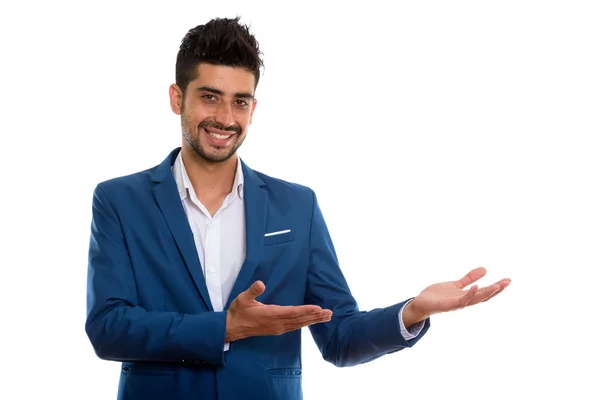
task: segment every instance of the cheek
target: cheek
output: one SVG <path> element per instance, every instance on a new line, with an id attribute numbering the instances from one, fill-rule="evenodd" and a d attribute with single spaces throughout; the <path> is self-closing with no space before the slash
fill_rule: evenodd
<path id="1" fill-rule="evenodd" d="M 188 101 L 185 105 L 184 114 L 187 121 L 197 124 L 206 119 L 209 119 L 211 115 L 211 110 L 201 103 L 194 101 Z"/>
<path id="2" fill-rule="evenodd" d="M 185 122 L 188 126 L 192 126 L 194 127 L 198 125 L 203 119 L 202 120 L 201 116 L 197 114 L 199 113 L 187 111 L 183 114 L 183 118 Z"/>
<path id="3" fill-rule="evenodd" d="M 244 112 L 240 112 L 236 117 L 237 121 L 242 127 L 245 131 L 245 129 L 251 122 L 252 118 L 252 113 L 246 110 Z"/>
<path id="4" fill-rule="evenodd" d="M 185 112 L 182 115 L 182 121 L 184 125 L 189 126 L 190 126 L 192 122 L 189 113 Z"/>

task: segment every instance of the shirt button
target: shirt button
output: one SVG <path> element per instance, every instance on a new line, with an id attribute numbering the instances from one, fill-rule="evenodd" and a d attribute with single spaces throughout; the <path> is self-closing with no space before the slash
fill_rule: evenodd
<path id="1" fill-rule="evenodd" d="M 211 273 L 215 273 L 216 272 L 216 268 L 212 267 L 210 267 L 209 270 Z"/>

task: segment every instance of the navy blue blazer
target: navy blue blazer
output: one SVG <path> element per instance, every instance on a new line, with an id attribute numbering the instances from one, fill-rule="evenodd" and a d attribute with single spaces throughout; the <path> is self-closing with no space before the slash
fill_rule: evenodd
<path id="1" fill-rule="evenodd" d="M 176 148 L 160 164 L 148 170 L 102 182 L 94 189 L 88 271 L 86 332 L 98 358 L 122 362 L 118 393 L 119 400 L 148 399 L 291 400 L 302 399 L 301 330 L 275 336 L 251 337 L 231 343 L 229 351 L 224 350 L 227 311 L 215 312 L 212 307 L 191 231 L 178 192 L 171 168 L 181 148 Z M 417 338 L 407 341 L 401 336 L 397 313 L 405 302 L 367 312 L 360 311 L 339 266 L 334 247 L 314 193 L 310 188 L 276 179 L 253 170 L 243 163 L 246 219 L 246 258 L 225 308 L 256 280 L 263 280 L 267 290 L 257 299 L 263 303 L 283 305 L 315 304 L 333 311 L 331 322 L 309 326 L 310 331 L 324 359 L 340 367 L 356 365 L 414 345 L 429 329 L 429 319 Z M 290 229 L 289 233 L 265 237 L 265 233 Z"/>

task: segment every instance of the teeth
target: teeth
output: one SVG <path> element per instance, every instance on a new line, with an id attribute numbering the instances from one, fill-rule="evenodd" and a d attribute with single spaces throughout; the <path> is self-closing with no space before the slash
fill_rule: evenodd
<path id="1" fill-rule="evenodd" d="M 231 134 L 229 135 L 223 135 L 211 132 L 208 133 L 213 137 L 221 140 L 226 139 L 232 136 Z"/>

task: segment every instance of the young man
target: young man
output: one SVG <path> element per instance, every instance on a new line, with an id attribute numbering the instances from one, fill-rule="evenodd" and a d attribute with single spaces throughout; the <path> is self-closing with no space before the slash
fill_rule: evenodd
<path id="1" fill-rule="evenodd" d="M 118 399 L 302 399 L 300 328 L 308 326 L 325 360 L 339 366 L 353 366 L 414 345 L 429 329 L 429 316 L 483 302 L 501 292 L 511 282 L 506 278 L 488 287 L 462 290 L 486 274 L 483 268 L 475 269 L 460 280 L 431 285 L 414 298 L 368 312 L 359 311 L 338 264 L 333 245 L 313 190 L 251 170 L 235 153 L 244 140 L 257 104 L 254 96 L 262 65 L 258 43 L 239 19 L 214 19 L 189 31 L 182 42 L 176 64 L 176 83 L 169 88 L 172 111 L 181 116 L 182 147 L 172 150 L 160 164 L 147 170 L 101 183 L 95 188 L 89 253 L 87 334 L 99 358 L 123 362 L 118 394 Z"/>

